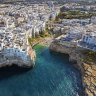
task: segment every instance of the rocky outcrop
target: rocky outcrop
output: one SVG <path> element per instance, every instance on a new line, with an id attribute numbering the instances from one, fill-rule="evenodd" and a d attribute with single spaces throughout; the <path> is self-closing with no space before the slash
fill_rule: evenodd
<path id="1" fill-rule="evenodd" d="M 69 56 L 69 60 L 72 62 L 75 62 L 73 63 L 74 65 L 74 66 L 80 70 L 82 75 L 82 83 L 84 87 L 84 94 L 85 92 L 84 96 L 96 96 L 96 65 L 94 64 L 89 64 L 91 63 L 87 64 L 83 62 L 82 61 L 83 57 L 84 59 L 84 54 L 81 53 L 87 49 L 83 49 L 75 46 L 74 47 L 70 45 L 72 44 L 68 44 L 68 47 L 67 44 L 60 44 L 60 42 L 59 42 L 55 40 L 55 41 L 52 42 L 49 48 L 51 51 L 59 52 L 62 53 L 70 55 Z"/>
<path id="2" fill-rule="evenodd" d="M 21 51 L 18 49 L 13 48 L 7 49 L 2 50 L 0 53 L 0 69 L 2 67 L 16 65 L 20 67 L 22 67 L 29 68 L 34 66 L 35 64 L 35 60 L 36 56 L 35 52 L 31 47 L 30 45 L 27 51 L 22 51 L 21 49 Z"/>
<path id="3" fill-rule="evenodd" d="M 83 81 L 85 85 L 85 88 L 86 96 L 96 96 L 96 65 L 94 64 L 88 64 L 84 63 L 84 74 Z"/>
<path id="4" fill-rule="evenodd" d="M 58 52 L 66 54 L 70 55 L 69 56 L 69 61 L 73 62 L 74 66 L 75 66 L 80 70 L 83 72 L 84 71 L 82 65 L 82 61 L 81 63 L 80 57 L 82 57 L 82 53 L 81 55 L 80 52 L 82 49 L 78 48 L 75 46 L 74 47 L 72 46 L 63 45 L 61 44 L 57 41 L 53 41 L 50 46 L 49 49 L 52 51 Z M 80 67 L 77 67 L 78 66 Z"/>
<path id="5" fill-rule="evenodd" d="M 33 62 L 33 67 L 35 65 L 36 55 L 35 50 L 31 48 L 33 47 L 29 46 L 28 53 L 28 54 Z"/>

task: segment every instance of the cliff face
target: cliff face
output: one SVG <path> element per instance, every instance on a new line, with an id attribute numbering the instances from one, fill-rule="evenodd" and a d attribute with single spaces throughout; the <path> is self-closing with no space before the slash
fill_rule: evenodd
<path id="1" fill-rule="evenodd" d="M 36 57 L 35 52 L 30 46 L 29 48 L 26 53 L 26 51 L 21 51 L 18 49 L 13 48 L 5 49 L 0 52 L 0 67 L 9 66 L 11 66 L 15 64 L 16 65 L 22 67 L 27 67 L 25 68 L 33 67 L 35 64 L 35 59 Z"/>
<path id="2" fill-rule="evenodd" d="M 79 53 L 81 52 L 78 52 L 82 49 L 78 48 L 74 47 L 76 46 L 73 47 L 65 45 L 60 44 L 57 42 L 55 42 L 53 41 L 50 46 L 49 49 L 52 51 L 58 52 L 66 54 L 70 55 L 69 56 L 69 61 L 73 62 L 73 64 L 74 62 L 76 67 L 78 65 L 79 66 L 78 69 L 82 71 L 83 71 L 82 63 L 80 59 L 80 57 L 83 55 Z M 77 63 L 76 64 L 76 62 L 77 62 Z"/>
<path id="3" fill-rule="evenodd" d="M 82 58 L 84 57 L 84 54 L 82 54 L 82 51 L 85 51 L 85 49 L 82 49 L 74 46 L 74 47 L 69 46 L 60 44 L 58 42 L 54 41 L 53 41 L 50 46 L 49 49 L 52 51 L 58 52 L 66 54 L 70 55 L 69 56 L 69 60 L 73 62 L 75 61 L 75 65 L 74 66 L 80 70 L 82 75 L 82 83 L 84 87 L 84 92 L 85 92 L 84 96 L 96 96 L 96 65 L 93 64 L 93 65 L 89 63 L 90 64 L 86 64 L 82 62 Z"/>
<path id="4" fill-rule="evenodd" d="M 84 72 L 83 81 L 85 85 L 85 91 L 87 95 L 88 96 L 96 96 L 96 65 L 94 64 L 88 64 L 84 63 Z"/>
<path id="5" fill-rule="evenodd" d="M 29 46 L 28 50 L 28 54 L 33 62 L 33 67 L 35 65 L 36 55 L 35 50 L 31 48 L 33 47 Z"/>

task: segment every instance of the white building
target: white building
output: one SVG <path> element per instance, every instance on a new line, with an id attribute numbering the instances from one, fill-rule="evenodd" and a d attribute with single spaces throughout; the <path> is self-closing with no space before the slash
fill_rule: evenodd
<path id="1" fill-rule="evenodd" d="M 82 35 L 86 32 L 84 28 L 82 27 L 70 27 L 68 34 L 69 37 L 72 38 L 78 39 L 82 38 Z"/>
<path id="2" fill-rule="evenodd" d="M 96 45 L 96 33 L 92 33 L 88 34 L 85 34 L 82 39 L 83 42 L 88 44 L 91 45 Z"/>
<path id="3" fill-rule="evenodd" d="M 96 16 L 92 16 L 91 18 L 91 22 L 92 24 L 96 24 Z"/>

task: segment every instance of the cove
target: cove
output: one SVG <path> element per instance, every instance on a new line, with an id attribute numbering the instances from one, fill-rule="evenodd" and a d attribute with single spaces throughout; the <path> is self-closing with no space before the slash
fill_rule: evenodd
<path id="1" fill-rule="evenodd" d="M 79 71 L 73 67 L 73 65 L 69 62 L 68 57 L 69 59 L 68 55 L 66 55 L 58 53 L 50 53 L 49 49 L 48 48 L 43 46 L 38 45 L 36 46 L 35 47 L 37 57 L 36 58 L 36 64 L 34 68 L 29 70 L 20 68 L 15 67 L 17 66 L 12 66 L 11 68 L 5 67 L 7 68 L 1 68 L 0 71 L 0 96 L 83 96 L 82 86 L 81 75 Z"/>

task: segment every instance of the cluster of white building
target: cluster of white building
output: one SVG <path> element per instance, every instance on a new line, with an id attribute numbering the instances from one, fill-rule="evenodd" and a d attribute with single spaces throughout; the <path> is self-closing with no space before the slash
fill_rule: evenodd
<path id="1" fill-rule="evenodd" d="M 0 5 L 0 53 L 1 55 L 3 51 L 4 56 L 2 54 L 2 57 L 5 57 L 8 59 L 11 57 L 19 57 L 23 59 L 24 61 L 28 61 L 26 59 L 28 56 L 28 51 L 29 47 L 28 40 L 29 37 L 35 37 L 35 35 L 39 35 L 39 32 L 44 31 L 46 28 L 46 23 L 51 17 L 51 19 L 55 19 L 56 16 L 59 12 L 59 7 L 55 7 L 52 3 L 51 7 L 46 4 L 30 4 L 29 6 L 25 5 L 14 5 L 8 4 L 6 5 Z"/>
<path id="2" fill-rule="evenodd" d="M 73 45 L 75 45 L 72 47 L 76 47 L 76 46 L 91 50 L 96 51 L 96 24 L 89 24 L 85 26 L 76 26 L 72 27 L 74 26 L 70 27 L 71 28 L 67 31 L 69 32 L 65 35 L 62 35 L 61 38 L 59 38 L 60 43 L 66 45 L 70 46 Z"/>
<path id="3" fill-rule="evenodd" d="M 93 4 L 88 4 L 84 5 L 86 4 L 73 3 L 66 3 L 65 5 L 64 3 L 64 8 L 67 10 L 75 10 L 88 11 L 96 11 L 96 4 L 95 3 Z"/>
<path id="4" fill-rule="evenodd" d="M 92 16 L 91 18 L 83 19 L 64 19 L 62 20 L 62 24 L 65 26 L 85 26 L 89 24 L 96 24 L 96 16 Z"/>
<path id="5" fill-rule="evenodd" d="M 96 51 L 96 25 L 88 25 L 85 27 L 86 31 L 83 35 L 81 39 L 78 44 L 80 46 L 91 50 Z"/>

